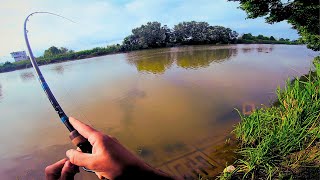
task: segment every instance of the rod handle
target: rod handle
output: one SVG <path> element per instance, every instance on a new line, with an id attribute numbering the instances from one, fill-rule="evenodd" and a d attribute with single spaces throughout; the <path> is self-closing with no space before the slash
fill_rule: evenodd
<path id="1" fill-rule="evenodd" d="M 81 149 L 81 151 L 85 153 L 90 153 L 91 155 L 92 151 L 92 146 L 86 138 L 85 138 L 80 134 L 79 134 L 77 130 L 73 130 L 73 131 L 69 133 L 71 134 L 69 136 L 73 144 Z"/>

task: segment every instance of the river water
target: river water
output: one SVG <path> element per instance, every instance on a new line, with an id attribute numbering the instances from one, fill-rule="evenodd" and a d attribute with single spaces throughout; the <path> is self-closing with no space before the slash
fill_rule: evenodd
<path id="1" fill-rule="evenodd" d="M 305 74 L 309 71 L 312 59 L 317 54 L 304 46 L 286 45 L 228 45 L 224 46 L 192 46 L 146 50 L 105 56 L 81 60 L 41 66 L 44 76 L 60 104 L 69 116 L 73 116 L 116 138 L 132 151 L 149 163 L 175 175 L 182 175 L 182 165 L 172 163 L 177 160 L 181 162 L 195 153 L 202 154 L 206 162 L 210 161 L 217 166 L 224 166 L 225 162 L 219 157 L 212 157 L 213 147 L 226 140 L 233 126 L 240 121 L 236 109 L 242 112 L 247 112 L 262 105 L 269 105 L 275 97 L 275 91 L 278 86 L 283 86 L 286 79 Z M 43 171 L 45 166 L 65 157 L 65 151 L 72 147 L 68 138 L 68 132 L 55 113 L 42 90 L 35 76 L 32 68 L 0 74 L 0 175 L 1 179 L 43 179 Z M 82 175 L 77 175 L 77 179 L 86 179 L 94 177 L 82 171 Z"/>

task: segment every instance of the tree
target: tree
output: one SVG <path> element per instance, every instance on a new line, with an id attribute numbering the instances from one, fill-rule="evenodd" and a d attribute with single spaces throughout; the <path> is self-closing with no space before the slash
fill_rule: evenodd
<path id="1" fill-rule="evenodd" d="M 42 56 L 47 57 L 51 57 L 61 54 L 65 54 L 75 52 L 72 50 L 68 50 L 67 48 L 63 47 L 58 48 L 54 46 L 51 46 L 51 47 L 44 51 L 44 55 Z"/>
<path id="2" fill-rule="evenodd" d="M 249 40 L 253 40 L 256 38 L 250 33 L 246 34 L 244 34 L 242 35 L 242 39 Z"/>
<path id="3" fill-rule="evenodd" d="M 7 61 L 1 66 L 0 71 L 1 72 L 5 72 L 10 71 L 15 69 L 16 65 L 8 61 Z"/>
<path id="4" fill-rule="evenodd" d="M 176 43 L 189 44 L 198 44 L 207 40 L 208 30 L 209 24 L 206 22 L 200 22 L 192 21 L 190 22 L 183 22 L 178 24 L 174 26 L 174 34 L 175 38 L 174 38 Z"/>
<path id="5" fill-rule="evenodd" d="M 70 52 L 69 51 L 67 48 L 63 47 L 60 48 L 60 53 L 63 54 Z"/>
<path id="6" fill-rule="evenodd" d="M 264 38 L 264 36 L 260 34 L 257 36 L 257 39 L 259 39 L 263 40 Z"/>
<path id="7" fill-rule="evenodd" d="M 61 51 L 56 47 L 55 46 L 51 46 L 50 48 L 44 51 L 44 57 L 47 57 L 54 56 L 61 53 Z"/>
<path id="8" fill-rule="evenodd" d="M 190 22 L 183 22 L 178 24 L 174 26 L 174 35 L 175 43 L 188 44 L 196 44 L 217 43 L 231 43 L 235 41 L 238 35 L 238 33 L 234 31 L 233 32 L 230 28 L 226 28 L 222 26 L 211 26 L 206 22 L 200 22 L 192 21 Z"/>
<path id="9" fill-rule="evenodd" d="M 270 40 L 272 41 L 276 41 L 276 39 L 272 36 L 270 36 Z"/>
<path id="10" fill-rule="evenodd" d="M 132 30 L 132 35 L 130 35 L 124 39 L 123 44 L 123 48 L 126 50 L 144 49 L 149 48 L 161 47 L 165 46 L 169 37 L 167 37 L 170 33 L 170 29 L 166 26 L 161 27 L 161 23 L 157 22 L 148 22 L 148 23 Z"/>
<path id="11" fill-rule="evenodd" d="M 271 38 L 261 35 L 260 33 L 256 38 L 260 40 L 269 40 Z"/>
<path id="12" fill-rule="evenodd" d="M 315 50 L 320 50 L 320 29 L 319 16 L 320 5 L 318 0 L 285 0 L 287 1 L 279 0 L 264 0 L 260 1 L 246 0 L 238 0 L 240 3 L 240 8 L 247 12 L 248 18 L 265 17 L 267 23 L 274 24 L 272 23 L 280 22 L 285 20 L 295 28 L 301 36 L 304 42 L 307 44 L 308 48 Z M 237 1 L 233 0 L 231 1 Z"/>
<path id="13" fill-rule="evenodd" d="M 173 31 L 166 25 L 165 25 L 162 27 L 165 33 L 165 41 L 166 45 L 171 45 L 173 42 L 174 41 L 173 36 Z"/>
<path id="14" fill-rule="evenodd" d="M 139 40 L 136 36 L 132 35 L 128 35 L 130 36 L 125 37 L 122 44 L 123 44 L 122 46 L 122 50 L 128 51 L 141 49 L 141 45 L 139 44 Z"/>
<path id="15" fill-rule="evenodd" d="M 211 44 L 212 43 L 234 43 L 236 40 L 238 36 L 238 33 L 236 31 L 232 31 L 230 28 L 226 28 L 222 26 L 210 26 L 209 29 L 208 38 Z"/>

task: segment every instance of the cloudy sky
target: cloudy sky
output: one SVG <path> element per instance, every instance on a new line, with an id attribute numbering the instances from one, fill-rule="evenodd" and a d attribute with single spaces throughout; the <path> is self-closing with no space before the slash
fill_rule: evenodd
<path id="1" fill-rule="evenodd" d="M 122 39 L 131 33 L 131 29 L 147 22 L 152 21 L 157 21 L 172 27 L 176 24 L 183 21 L 205 21 L 212 25 L 221 25 L 235 30 L 241 34 L 250 32 L 255 35 L 262 34 L 269 36 L 281 37 L 293 39 L 299 38 L 297 32 L 289 27 L 291 26 L 285 22 L 270 25 L 265 23 L 264 19 L 246 19 L 246 14 L 241 10 L 237 8 L 240 4 L 233 2 L 227 2 L 227 0 L 159 0 L 155 1 L 147 0 L 27 0 L 1 0 L 0 13 L 0 39 L 1 43 L 0 52 L 0 63 L 7 60 L 14 61 L 10 56 L 10 52 L 15 51 L 26 50 L 23 34 L 23 22 L 27 15 L 36 11 L 47 11 L 59 14 L 75 21 L 75 24 L 64 19 L 45 14 L 39 14 L 31 17 L 28 23 L 29 39 L 36 56 L 42 55 L 44 50 L 53 45 L 66 47 L 75 50 L 87 49 L 99 46 L 103 46 L 114 43 L 121 43 Z"/>

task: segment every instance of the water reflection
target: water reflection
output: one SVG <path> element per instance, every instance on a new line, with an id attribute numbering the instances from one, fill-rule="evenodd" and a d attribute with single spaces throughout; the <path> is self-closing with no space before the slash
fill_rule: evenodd
<path id="1" fill-rule="evenodd" d="M 35 77 L 33 73 L 34 72 L 22 72 L 20 75 L 21 80 L 25 82 L 26 81 L 30 81 L 35 79 Z"/>
<path id="2" fill-rule="evenodd" d="M 256 50 L 259 53 L 263 52 L 264 53 L 269 53 L 273 51 L 274 47 L 275 46 L 271 44 L 271 45 L 260 44 L 260 46 L 259 44 L 257 48 L 256 46 L 256 48 L 251 45 L 248 45 L 241 48 L 242 52 L 245 53 L 250 53 L 254 51 L 252 50 Z"/>
<path id="3" fill-rule="evenodd" d="M 257 52 L 262 53 L 260 52 L 269 53 L 273 51 L 273 45 L 268 46 L 262 45 L 260 45 L 256 48 Z"/>
<path id="4" fill-rule="evenodd" d="M 228 50 L 231 50 L 231 54 L 234 58 L 235 57 L 238 55 L 238 48 L 231 48 Z"/>
<path id="5" fill-rule="evenodd" d="M 154 56 L 132 56 L 128 58 L 128 60 L 130 64 L 134 64 L 139 72 L 147 72 L 155 74 L 161 74 L 165 72 L 172 64 L 174 62 L 172 58 L 170 53 L 164 53 L 166 54 L 162 54 Z"/>
<path id="6" fill-rule="evenodd" d="M 55 66 L 51 69 L 61 75 L 64 73 L 64 69 L 63 65 L 60 64 Z"/>
<path id="7" fill-rule="evenodd" d="M 252 52 L 253 48 L 251 47 L 243 47 L 242 50 L 243 53 L 248 53 Z"/>
<path id="8" fill-rule="evenodd" d="M 170 51 L 160 51 L 161 53 L 156 54 L 151 51 L 147 51 L 131 53 L 127 54 L 127 59 L 129 63 L 135 65 L 139 72 L 147 72 L 155 74 L 161 74 L 163 73 L 172 66 L 175 61 L 177 66 L 187 69 L 197 69 L 202 68 L 209 67 L 211 63 L 215 62 L 216 63 L 220 63 L 227 60 L 232 56 L 236 56 L 238 52 L 238 48 L 218 49 L 212 49 L 208 48 L 200 51 L 192 47 L 187 48 L 179 48 L 178 51 L 177 48 L 171 48 Z"/>
<path id="9" fill-rule="evenodd" d="M 237 52 L 236 49 L 216 49 L 214 50 L 195 51 L 191 51 L 181 52 L 177 53 L 177 62 L 176 62 L 178 66 L 188 69 L 195 69 L 208 67 L 211 63 L 215 62 L 216 63 L 220 63 L 224 61 L 229 59 L 232 55 L 233 54 Z"/>

